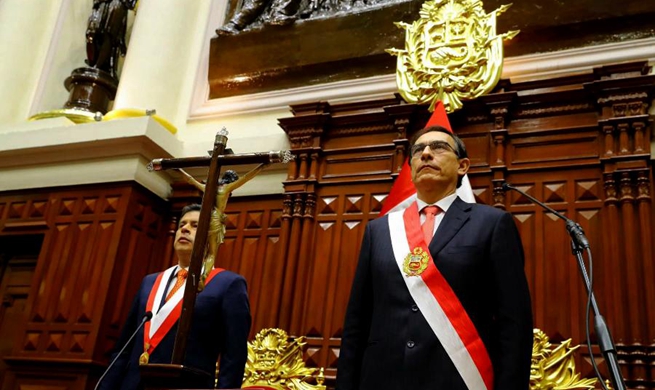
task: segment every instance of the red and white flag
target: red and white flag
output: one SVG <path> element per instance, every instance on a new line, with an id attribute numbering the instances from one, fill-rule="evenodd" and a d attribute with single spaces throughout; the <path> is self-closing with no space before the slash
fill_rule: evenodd
<path id="1" fill-rule="evenodd" d="M 411 179 L 411 169 L 407 161 L 403 165 L 401 170 L 393 185 L 391 190 L 382 207 L 380 214 L 382 216 L 392 211 L 397 211 L 405 209 L 416 200 L 416 190 Z M 440 100 L 436 105 L 433 113 L 425 127 L 437 125 L 446 128 L 452 133 L 452 130 L 443 104 Z M 462 180 L 461 186 L 456 191 L 458 196 L 463 200 L 469 203 L 476 203 L 474 195 L 469 181 L 466 174 Z"/>

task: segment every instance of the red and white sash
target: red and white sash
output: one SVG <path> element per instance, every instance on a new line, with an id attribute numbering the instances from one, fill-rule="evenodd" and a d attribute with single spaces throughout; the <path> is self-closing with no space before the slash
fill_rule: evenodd
<path id="1" fill-rule="evenodd" d="M 144 338 L 144 350 L 149 356 L 164 337 L 178 320 L 180 316 L 182 308 L 182 302 L 186 283 L 181 286 L 165 303 L 157 313 L 153 309 L 162 299 L 167 288 L 167 283 L 161 281 L 169 281 L 177 266 L 173 266 L 158 275 L 149 295 L 146 307 L 146 312 L 151 311 L 153 314 L 152 320 L 145 323 Z M 225 269 L 215 268 L 209 274 L 205 282 L 206 287 L 214 277 Z"/>
<path id="2" fill-rule="evenodd" d="M 448 354 L 469 390 L 493 390 L 493 368 L 487 351 L 474 325 L 453 290 L 435 265 L 424 238 L 421 228 L 417 203 L 415 202 L 406 209 L 388 214 L 388 220 L 394 256 L 411 295 L 423 315 Z M 404 258 L 417 246 L 430 255 L 427 267 L 419 276 L 407 276 L 404 270 Z"/>

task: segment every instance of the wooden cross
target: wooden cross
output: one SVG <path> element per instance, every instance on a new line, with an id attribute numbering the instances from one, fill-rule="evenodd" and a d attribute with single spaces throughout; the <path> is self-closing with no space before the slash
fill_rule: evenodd
<path id="1" fill-rule="evenodd" d="M 268 164 L 278 162 L 289 162 L 295 158 L 289 151 L 275 151 L 259 153 L 235 154 L 224 154 L 227 142 L 227 131 L 223 129 L 216 134 L 213 149 L 210 156 L 152 160 L 147 167 L 150 171 L 199 166 L 209 166 L 209 169 L 202 199 L 201 208 L 186 282 L 178 328 L 175 340 L 171 364 L 181 368 L 186 351 L 187 335 L 190 330 L 197 294 L 199 290 L 199 285 L 212 212 L 216 201 L 221 165 L 238 165 L 258 163 Z"/>

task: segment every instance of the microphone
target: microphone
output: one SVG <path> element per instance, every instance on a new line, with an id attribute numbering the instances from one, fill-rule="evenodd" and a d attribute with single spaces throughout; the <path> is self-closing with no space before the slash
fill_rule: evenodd
<path id="1" fill-rule="evenodd" d="M 578 261 L 579 268 L 583 278 L 588 295 L 586 314 L 586 325 L 587 343 L 590 356 L 593 356 L 589 331 L 589 311 L 593 308 L 594 318 L 594 325 L 598 341 L 599 348 L 607 364 L 614 389 L 619 390 L 625 390 L 626 386 L 624 382 L 618 362 L 617 353 L 610 331 L 598 307 L 593 290 L 593 280 L 591 276 L 593 272 L 591 250 L 587 239 L 580 225 L 521 190 L 505 182 L 502 186 L 503 191 L 512 190 L 518 192 L 532 201 L 565 221 L 567 229 L 571 237 L 572 250 Z M 584 262 L 581 252 L 586 249 L 589 260 L 590 275 L 587 274 Z M 593 358 L 592 357 L 591 362 L 604 390 L 607 389 L 600 374 Z"/>
<path id="2" fill-rule="evenodd" d="M 581 226 L 576 222 L 566 217 L 562 214 L 555 210 L 523 191 L 505 182 L 502 186 L 503 191 L 513 190 L 521 194 L 529 199 L 534 203 L 540 206 L 565 221 L 566 227 L 575 243 L 580 247 L 584 249 L 589 249 L 590 246 Z"/>
<path id="3" fill-rule="evenodd" d="M 98 381 L 94 389 L 97 390 L 100 384 L 104 378 L 121 355 L 126 348 L 131 342 L 138 332 L 145 324 L 146 322 L 150 321 L 153 316 L 153 312 L 149 311 L 144 314 L 141 322 L 137 328 L 132 334 L 128 340 L 121 349 L 116 355 L 110 364 L 104 372 Z"/>
<path id="4" fill-rule="evenodd" d="M 288 163 L 296 158 L 288 149 L 284 151 L 276 151 L 236 154 L 227 154 L 218 156 L 218 160 L 221 165 L 237 165 L 263 163 Z M 152 160 L 147 166 L 148 171 L 158 171 L 170 169 L 204 166 L 209 166 L 211 161 L 211 156 L 205 156 L 201 157 L 175 158 L 162 158 Z"/>

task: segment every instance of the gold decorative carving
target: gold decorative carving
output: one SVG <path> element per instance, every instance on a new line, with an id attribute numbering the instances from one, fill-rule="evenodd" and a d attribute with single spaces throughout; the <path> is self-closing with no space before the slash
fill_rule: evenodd
<path id="1" fill-rule="evenodd" d="M 585 389 L 594 389 L 597 379 L 580 379 L 580 374 L 576 372 L 576 368 L 573 353 L 580 346 L 570 347 L 571 339 L 567 339 L 558 346 L 553 349 L 546 334 L 537 328 L 533 329 L 534 335 L 530 381 L 530 390 L 537 390 L 555 389 L 562 390 Z"/>
<path id="2" fill-rule="evenodd" d="M 398 27 L 405 30 L 405 49 L 389 49 L 387 52 L 398 57 L 396 74 L 398 87 L 403 98 L 410 103 L 429 103 L 431 112 L 438 101 L 442 101 L 447 112 L 452 112 L 462 107 L 462 99 L 472 99 L 489 92 L 497 83 L 502 72 L 503 54 L 502 40 L 508 40 L 517 35 L 519 31 L 511 31 L 500 35 L 496 35 L 496 17 L 508 9 L 511 5 L 504 5 L 488 14 L 484 11 L 482 2 L 474 0 L 434 0 L 423 3 L 420 13 L 420 19 L 410 24 L 402 22 L 395 23 Z"/>
<path id="3" fill-rule="evenodd" d="M 290 338 L 285 330 L 274 328 L 266 328 L 257 333 L 253 341 L 248 343 L 248 355 L 243 384 L 243 388 L 262 386 L 270 387 L 276 389 L 311 390 L 325 390 L 323 368 L 307 368 L 303 359 L 303 348 L 306 343 L 304 336 L 296 338 Z M 315 384 L 307 382 L 315 382 Z"/>

